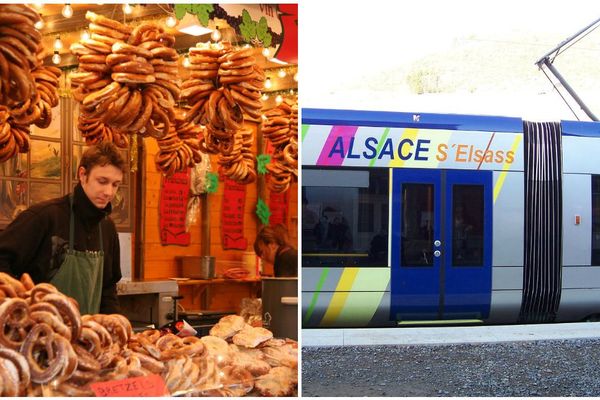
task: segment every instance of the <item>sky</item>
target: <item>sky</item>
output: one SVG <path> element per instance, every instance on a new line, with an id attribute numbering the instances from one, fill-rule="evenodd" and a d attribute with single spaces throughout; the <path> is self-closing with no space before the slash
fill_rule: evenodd
<path id="1" fill-rule="evenodd" d="M 358 3 L 335 0 L 301 1 L 300 14 L 301 27 L 299 43 L 301 103 L 303 107 L 382 109 L 401 111 L 422 111 L 399 109 L 406 106 L 406 102 L 427 108 L 434 102 L 436 111 L 468 113 L 473 104 L 483 106 L 488 100 L 478 99 L 476 95 L 460 98 L 465 107 L 458 107 L 455 96 L 421 96 L 417 99 L 395 93 L 387 93 L 376 78 L 380 71 L 412 63 L 429 54 L 434 54 L 449 49 L 456 38 L 474 36 L 508 37 L 516 32 L 530 33 L 542 37 L 558 38 L 547 42 L 547 48 L 535 56 L 540 56 L 600 17 L 600 3 L 587 0 L 547 0 L 505 0 L 501 1 L 447 0 L 392 1 L 372 0 Z M 484 109 L 487 114 L 537 113 L 513 102 L 510 95 L 505 93 L 500 103 L 513 106 L 505 111 L 492 100 Z M 541 117 L 556 115 L 555 107 L 561 111 L 558 117 L 567 118 L 570 113 L 558 95 L 546 97 L 550 103 L 541 106 L 552 110 L 536 114 Z M 372 92 L 371 80 L 377 81 L 376 93 Z M 515 93 L 516 100 L 525 98 L 522 93 Z M 600 37 L 600 29 L 594 32 Z M 562 109 L 567 111 L 563 116 Z"/>

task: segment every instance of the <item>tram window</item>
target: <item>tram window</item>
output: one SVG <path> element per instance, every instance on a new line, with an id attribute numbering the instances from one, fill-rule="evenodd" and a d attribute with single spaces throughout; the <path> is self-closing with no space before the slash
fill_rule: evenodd
<path id="1" fill-rule="evenodd" d="M 434 189 L 432 184 L 404 184 L 402 187 L 402 219 L 401 234 L 402 238 L 401 243 L 401 265 L 408 267 L 422 266 L 425 267 L 433 265 L 433 229 L 434 225 L 433 216 L 433 193 Z"/>
<path id="2" fill-rule="evenodd" d="M 483 266 L 483 247 L 484 239 L 483 235 L 484 215 L 484 193 L 483 186 L 479 185 L 454 185 L 452 192 L 452 264 L 455 266 Z"/>
<path id="3" fill-rule="evenodd" d="M 387 227 L 389 208 L 389 172 L 388 168 L 351 169 L 317 168 L 303 167 L 302 188 L 302 267 L 345 266 L 388 266 L 388 236 Z"/>
<path id="4" fill-rule="evenodd" d="M 591 256 L 592 265 L 600 265 L 600 175 L 593 175 L 592 178 L 592 258 Z"/>

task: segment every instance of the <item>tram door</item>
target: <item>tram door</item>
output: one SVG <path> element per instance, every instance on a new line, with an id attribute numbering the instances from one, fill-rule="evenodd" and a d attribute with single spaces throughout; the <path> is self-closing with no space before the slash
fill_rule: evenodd
<path id="1" fill-rule="evenodd" d="M 492 171 L 393 169 L 391 268 L 391 318 L 398 321 L 427 320 L 483 319 L 488 317 L 491 297 L 492 201 Z"/>

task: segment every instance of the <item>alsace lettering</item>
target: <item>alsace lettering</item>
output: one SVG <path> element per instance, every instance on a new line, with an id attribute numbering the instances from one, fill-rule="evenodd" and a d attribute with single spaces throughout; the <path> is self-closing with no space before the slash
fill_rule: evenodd
<path id="1" fill-rule="evenodd" d="M 370 160 L 375 158 L 393 160 L 398 159 L 404 161 L 412 160 L 417 161 L 429 161 L 432 156 L 439 162 L 448 161 L 453 161 L 461 163 L 514 163 L 514 151 L 510 150 L 506 151 L 492 148 L 487 149 L 467 144 L 440 144 L 432 148 L 430 139 L 421 139 L 413 140 L 409 138 L 405 138 L 398 141 L 388 137 L 382 144 L 375 136 L 366 138 L 362 146 L 355 145 L 355 138 L 351 137 L 347 146 L 345 146 L 343 137 L 338 137 L 328 153 L 328 157 L 338 157 L 350 159 L 365 159 Z M 363 150 L 358 150 L 360 146 Z"/>

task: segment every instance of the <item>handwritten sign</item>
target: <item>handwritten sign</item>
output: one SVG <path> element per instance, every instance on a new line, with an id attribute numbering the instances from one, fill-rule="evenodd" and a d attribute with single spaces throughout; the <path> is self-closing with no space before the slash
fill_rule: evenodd
<path id="1" fill-rule="evenodd" d="M 288 199 L 287 191 L 282 193 L 270 192 L 269 201 L 269 208 L 271 212 L 271 215 L 269 220 L 269 224 L 273 226 L 279 224 L 287 225 Z"/>
<path id="2" fill-rule="evenodd" d="M 129 378 L 121 380 L 92 383 L 90 386 L 94 392 L 96 397 L 156 397 L 168 395 L 165 384 L 161 376 L 157 375 L 148 375 L 139 377 Z"/>
<path id="3" fill-rule="evenodd" d="M 223 249 L 235 249 L 246 250 L 247 246 L 247 240 L 244 236 L 244 214 L 246 194 L 246 185 L 239 184 L 232 180 L 225 177 L 225 181 L 221 212 L 221 240 Z"/>
<path id="4" fill-rule="evenodd" d="M 159 219 L 160 239 L 162 245 L 177 245 L 188 246 L 190 243 L 190 233 L 185 231 L 185 222 L 190 184 L 190 171 L 189 168 L 184 172 L 179 172 L 170 177 L 161 176 L 161 184 L 159 208 Z"/>

